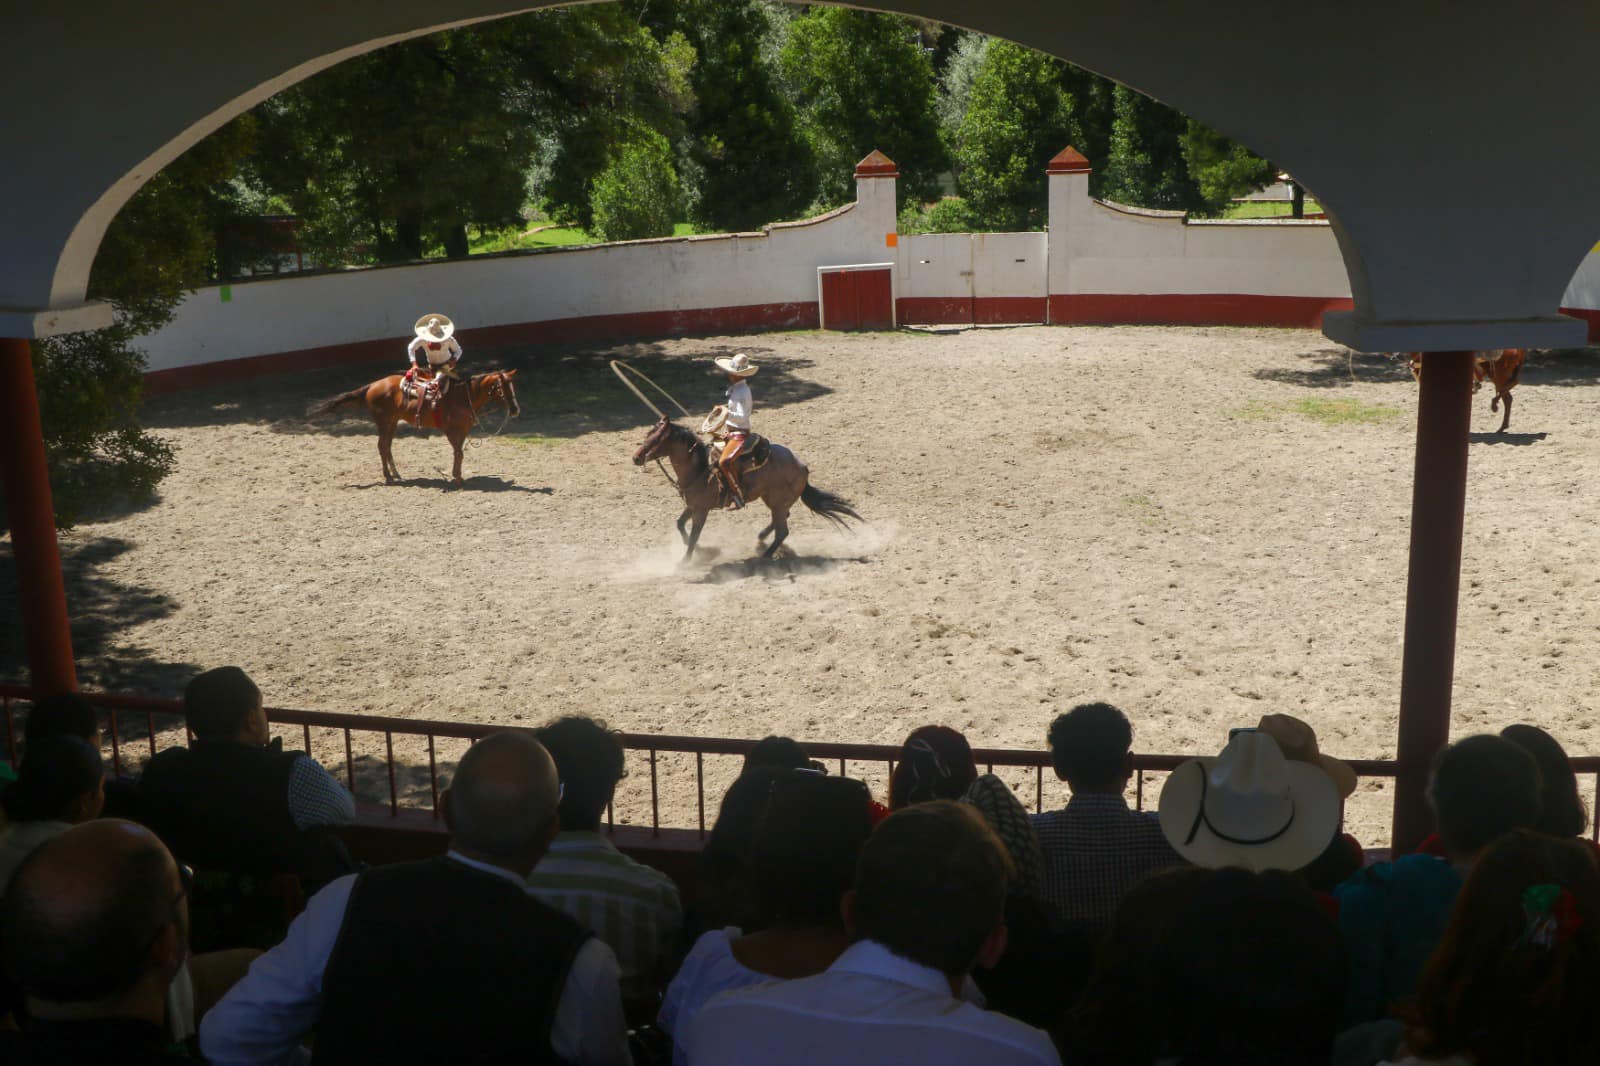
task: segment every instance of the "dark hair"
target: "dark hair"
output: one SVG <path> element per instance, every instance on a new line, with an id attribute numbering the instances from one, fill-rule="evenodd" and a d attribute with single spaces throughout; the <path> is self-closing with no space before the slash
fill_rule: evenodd
<path id="1" fill-rule="evenodd" d="M 998 837 L 970 806 L 940 799 L 900 809 L 878 825 L 861 850 L 854 887 L 855 937 L 878 942 L 896 954 L 953 977 L 967 973 L 986 939 L 1003 918 L 1007 886 L 1014 870 Z"/>
<path id="2" fill-rule="evenodd" d="M 550 759 L 541 744 L 528 731 L 508 730 L 489 735 L 473 744 L 461 758 L 450 786 L 450 827 L 453 839 L 474 850 L 495 857 L 519 856 L 541 843 L 549 833 L 557 816 L 557 786 L 553 769 L 545 769 L 543 760 Z"/>
<path id="3" fill-rule="evenodd" d="M 1539 770 L 1532 756 L 1511 741 L 1490 734 L 1464 738 L 1442 749 L 1435 758 L 1428 794 L 1434 810 L 1441 841 L 1451 856 L 1470 856 L 1513 829 L 1534 827 L 1541 814 Z"/>
<path id="4" fill-rule="evenodd" d="M 65 917 L 60 907 L 52 906 L 54 894 L 30 875 L 48 856 L 59 837 L 38 847 L 18 868 L 0 905 L 0 938 L 4 941 L 8 976 L 27 994 L 56 1003 L 87 1003 L 111 998 L 129 990 L 147 971 L 152 938 L 169 915 L 173 899 L 167 853 L 159 847 L 142 848 L 128 855 L 115 872 L 114 883 L 98 893 L 94 910 Z"/>
<path id="5" fill-rule="evenodd" d="M 62 693 L 45 698 L 33 704 L 25 723 L 24 744 L 28 748 L 49 736 L 66 735 L 89 741 L 99 729 L 99 721 L 96 709 L 87 699 L 75 693 Z"/>
<path id="6" fill-rule="evenodd" d="M 745 756 L 743 770 L 747 771 L 756 766 L 771 766 L 783 769 L 808 769 L 823 770 L 821 764 L 811 760 L 797 741 L 788 737 L 769 735 L 758 742 Z"/>
<path id="7" fill-rule="evenodd" d="M 1166 930 L 1181 903 L 1198 884 L 1215 874 L 1210 868 L 1179 865 L 1155 872 L 1136 881 L 1123 895 L 1109 929 L 1100 946 L 1093 975 L 1072 1014 L 1069 1027 L 1070 1060 L 1076 1063 L 1103 1064 L 1147 1063 L 1156 1059 L 1160 1038 L 1149 1023 L 1148 1013 L 1154 992 L 1157 966 L 1157 949 L 1167 935 Z"/>
<path id="8" fill-rule="evenodd" d="M 914 730 L 903 745 L 890 782 L 890 808 L 896 809 L 936 799 L 958 799 L 978 776 L 970 745 L 962 734 L 948 727 L 931 725 Z"/>
<path id="9" fill-rule="evenodd" d="M 617 783 L 626 775 L 624 750 L 618 737 L 603 721 L 581 716 L 566 716 L 533 732 L 549 752 L 556 765 L 564 790 L 559 809 L 561 827 L 568 830 L 596 831 L 607 806 L 612 800 Z"/>
<path id="10" fill-rule="evenodd" d="M 700 858 L 701 867 L 699 908 L 706 929 L 735 924 L 748 933 L 764 927 L 764 917 L 751 896 L 747 871 L 752 847 L 776 781 L 788 772 L 775 767 L 758 765 L 741 774 L 723 795 L 716 818 Z"/>
<path id="11" fill-rule="evenodd" d="M 72 735 L 51 735 L 30 743 L 16 779 L 0 796 L 0 805 L 9 821 L 25 822 L 61 819 L 78 799 L 96 789 L 103 778 L 103 766 L 100 752 L 84 740 Z"/>
<path id="12" fill-rule="evenodd" d="M 1534 828 L 1557 837 L 1577 836 L 1582 834 L 1588 823 L 1588 815 L 1579 793 L 1577 779 L 1565 750 L 1549 733 L 1535 726 L 1524 724 L 1514 724 L 1502 730 L 1499 735 L 1530 754 L 1538 766 L 1541 780 L 1541 816 Z"/>
<path id="13" fill-rule="evenodd" d="M 1593 1005 L 1600 1000 L 1600 874 L 1588 844 L 1519 829 L 1501 837 L 1477 860 L 1457 900 L 1449 926 L 1423 972 L 1407 1042 L 1412 1053 L 1434 1058 L 1461 1053 L 1482 1066 L 1529 1066 L 1600 1061 L 1600 1031 L 1593 1026 Z M 1550 915 L 1565 911 L 1565 921 L 1542 937 L 1535 928 L 1540 912 L 1525 894 L 1536 884 L 1565 890 Z"/>
<path id="14" fill-rule="evenodd" d="M 1345 954 L 1339 931 L 1330 916 L 1293 874 L 1280 871 L 1255 872 L 1225 867 L 1190 885 L 1156 944 L 1155 993 L 1148 1012 L 1163 1030 L 1163 1051 L 1184 1063 L 1247 1066 L 1327 1066 L 1340 1018 L 1345 989 Z"/>
<path id="15" fill-rule="evenodd" d="M 772 782 L 770 796 L 751 845 L 747 874 L 753 900 L 770 925 L 794 927 L 841 926 L 840 899 L 853 885 L 860 851 L 872 830 L 869 788 L 862 782 L 848 778 L 823 776 L 804 769 L 790 771 Z"/>
<path id="16" fill-rule="evenodd" d="M 234 666 L 225 666 L 206 671 L 193 678 L 185 688 L 183 700 L 189 726 L 199 739 L 231 739 L 242 730 L 261 699 L 261 691 L 241 668 Z"/>
<path id="17" fill-rule="evenodd" d="M 1053 720 L 1047 734 L 1053 764 L 1059 776 L 1075 787 L 1098 788 L 1114 786 L 1122 780 L 1126 758 L 1132 746 L 1132 729 L 1127 717 L 1115 706 L 1102 702 L 1079 704 Z"/>

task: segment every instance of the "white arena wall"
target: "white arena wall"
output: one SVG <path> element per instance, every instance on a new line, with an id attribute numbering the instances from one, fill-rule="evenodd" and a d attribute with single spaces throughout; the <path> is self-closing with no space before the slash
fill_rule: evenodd
<path id="1" fill-rule="evenodd" d="M 1129 323 L 1318 326 L 1323 312 L 1350 307 L 1348 280 L 1334 235 L 1323 221 L 1189 221 L 1181 213 L 1144 211 L 1090 199 L 1088 162 L 1069 148 L 1050 162 L 1048 232 L 897 235 L 896 172 L 877 152 L 857 167 L 857 202 L 825 215 L 749 233 L 662 239 L 250 280 L 196 290 L 182 303 L 172 323 L 142 341 L 149 356 L 149 385 L 157 391 L 281 370 L 292 361 L 297 366 L 368 361 L 400 353 L 418 314 L 439 310 L 456 319 L 464 346 L 525 341 L 557 342 L 818 326 L 818 268 L 856 263 L 893 262 L 893 293 L 898 324 L 1025 323 Z M 1591 321 L 1591 337 L 1600 332 L 1600 254 L 1599 250 L 1585 261 L 1567 294 L 1566 308 Z"/>

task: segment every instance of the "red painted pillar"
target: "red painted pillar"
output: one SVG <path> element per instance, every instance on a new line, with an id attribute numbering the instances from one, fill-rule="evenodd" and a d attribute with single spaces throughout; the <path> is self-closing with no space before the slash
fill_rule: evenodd
<path id="1" fill-rule="evenodd" d="M 32 685 L 41 695 L 76 690 L 77 686 L 60 559 L 29 343 L 23 338 L 0 338 L 0 417 L 0 478 L 5 492 Z"/>
<path id="2" fill-rule="evenodd" d="M 1393 844 L 1397 854 L 1409 852 L 1434 828 L 1425 793 L 1431 760 L 1449 737 L 1457 613 L 1467 473 L 1473 353 L 1456 351 L 1425 353 L 1421 375 L 1398 735 L 1398 776 L 1394 803 Z"/>

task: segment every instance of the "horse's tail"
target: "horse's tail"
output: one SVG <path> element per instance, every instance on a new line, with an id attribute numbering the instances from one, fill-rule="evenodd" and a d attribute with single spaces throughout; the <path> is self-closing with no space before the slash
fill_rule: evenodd
<path id="1" fill-rule="evenodd" d="M 848 523 L 844 520 L 847 516 L 865 524 L 865 519 L 855 511 L 849 501 L 808 484 L 801 495 L 801 500 L 811 511 L 836 524 L 842 529 L 848 529 Z"/>
<path id="2" fill-rule="evenodd" d="M 315 419 L 327 416 L 345 407 L 354 406 L 364 403 L 369 389 L 371 385 L 364 385 L 325 401 L 315 404 L 309 408 L 306 415 L 307 419 Z"/>

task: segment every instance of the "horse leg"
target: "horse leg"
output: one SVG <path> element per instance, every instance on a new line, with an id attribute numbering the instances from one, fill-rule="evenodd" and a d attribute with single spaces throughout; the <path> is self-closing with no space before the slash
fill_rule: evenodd
<path id="1" fill-rule="evenodd" d="M 686 552 L 680 564 L 689 562 L 693 557 L 697 543 L 707 519 L 709 511 L 699 511 L 694 514 L 689 534 L 686 541 Z"/>
<path id="2" fill-rule="evenodd" d="M 772 521 L 769 528 L 775 530 L 775 535 L 772 543 L 763 554 L 763 558 L 772 558 L 788 536 L 788 508 L 779 509 L 773 506 L 772 511 Z"/>
<path id="3" fill-rule="evenodd" d="M 453 484 L 459 487 L 463 484 L 462 467 L 464 438 L 451 433 L 449 438 L 454 454 L 452 476 Z"/>
<path id="4" fill-rule="evenodd" d="M 1504 412 L 1503 421 L 1496 433 L 1504 433 L 1508 429 L 1511 415 L 1512 401 L 1512 394 L 1508 391 L 1503 394 L 1504 404 Z"/>
<path id="5" fill-rule="evenodd" d="M 378 446 L 383 467 L 383 475 L 386 484 L 393 484 L 401 480 L 392 455 L 392 445 L 396 427 L 392 424 L 380 424 Z"/>
<path id="6" fill-rule="evenodd" d="M 691 508 L 686 507 L 677 519 L 676 526 L 681 538 L 687 546 L 689 543 L 689 537 L 685 527 L 690 517 L 692 512 Z"/>
<path id="7" fill-rule="evenodd" d="M 776 526 L 776 520 L 769 522 L 758 534 L 758 544 L 764 544 L 766 536 L 772 532 Z"/>

